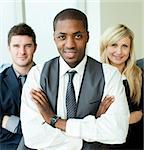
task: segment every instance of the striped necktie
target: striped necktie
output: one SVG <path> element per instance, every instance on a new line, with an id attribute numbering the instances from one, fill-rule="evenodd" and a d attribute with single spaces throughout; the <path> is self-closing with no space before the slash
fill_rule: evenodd
<path id="1" fill-rule="evenodd" d="M 67 118 L 74 118 L 76 116 L 77 106 L 76 101 L 74 88 L 73 83 L 73 78 L 76 72 L 77 71 L 71 71 L 73 72 L 68 72 L 69 78 L 68 84 L 67 85 L 66 98 L 66 102 L 67 114 Z"/>

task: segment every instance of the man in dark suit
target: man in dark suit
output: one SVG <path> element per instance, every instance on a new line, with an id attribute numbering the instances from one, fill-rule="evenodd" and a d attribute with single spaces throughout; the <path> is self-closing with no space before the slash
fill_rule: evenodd
<path id="1" fill-rule="evenodd" d="M 0 73 L 0 149 L 3 150 L 16 150 L 21 139 L 22 135 L 20 117 L 21 92 L 22 88 L 22 84 L 25 82 L 26 76 L 31 68 L 34 64 L 33 59 L 33 55 L 35 52 L 37 46 L 36 41 L 36 37 L 34 32 L 31 27 L 24 23 L 23 23 L 16 25 L 11 28 L 8 34 L 8 43 L 9 49 L 12 59 L 12 65 Z"/>
<path id="2" fill-rule="evenodd" d="M 88 24 L 86 15 L 82 12 L 76 9 L 65 9 L 56 15 L 53 22 L 54 34 L 54 39 L 59 52 L 61 56 L 50 60 L 42 66 L 34 66 L 30 71 L 26 82 L 24 86 L 22 95 L 21 112 L 22 129 L 26 145 L 31 148 L 46 150 L 78 150 L 82 149 L 85 150 L 108 149 L 107 144 L 119 144 L 124 143 L 127 135 L 128 127 L 128 121 L 129 111 L 124 88 L 122 82 L 120 73 L 116 69 L 109 65 L 103 64 L 86 55 L 86 46 L 89 39 Z M 98 118 L 96 116 L 97 111 L 102 99 L 107 95 L 113 95 L 115 99 L 106 112 Z"/>

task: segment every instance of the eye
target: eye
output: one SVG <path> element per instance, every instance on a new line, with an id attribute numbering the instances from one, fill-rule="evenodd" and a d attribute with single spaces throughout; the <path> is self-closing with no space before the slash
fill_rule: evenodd
<path id="1" fill-rule="evenodd" d="M 123 46 L 124 48 L 128 48 L 128 45 L 124 44 Z"/>
<path id="2" fill-rule="evenodd" d="M 82 37 L 82 35 L 80 34 L 76 34 L 75 37 L 77 39 L 81 39 Z"/>
<path id="3" fill-rule="evenodd" d="M 115 43 L 114 43 L 110 46 L 115 47 L 118 45 Z"/>
<path id="4" fill-rule="evenodd" d="M 25 47 L 31 48 L 32 46 L 32 44 L 29 44 L 25 45 Z"/>
<path id="5" fill-rule="evenodd" d="M 19 48 L 19 46 L 20 45 L 16 44 L 12 46 L 15 48 Z"/>
<path id="6" fill-rule="evenodd" d="M 57 38 L 60 40 L 65 40 L 66 38 L 66 36 L 64 35 L 59 35 Z"/>

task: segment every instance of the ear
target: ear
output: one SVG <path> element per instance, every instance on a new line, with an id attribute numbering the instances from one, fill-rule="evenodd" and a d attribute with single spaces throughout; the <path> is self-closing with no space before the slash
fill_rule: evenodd
<path id="1" fill-rule="evenodd" d="M 55 32 L 53 32 L 53 40 L 55 41 L 56 40 L 55 37 Z"/>
<path id="2" fill-rule="evenodd" d="M 89 40 L 89 31 L 87 31 L 87 43 Z"/>
<path id="3" fill-rule="evenodd" d="M 35 52 L 37 48 L 37 44 L 36 44 L 34 49 L 34 53 Z"/>

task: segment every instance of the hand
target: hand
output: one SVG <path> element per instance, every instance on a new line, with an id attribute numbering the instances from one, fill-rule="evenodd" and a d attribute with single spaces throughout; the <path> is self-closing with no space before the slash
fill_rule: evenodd
<path id="1" fill-rule="evenodd" d="M 101 115 L 105 113 L 113 102 L 114 101 L 114 97 L 112 96 L 107 96 L 104 98 L 105 99 L 101 101 L 99 108 L 96 114 L 96 118 L 100 117 Z"/>
<path id="2" fill-rule="evenodd" d="M 134 111 L 130 113 L 129 124 L 133 124 L 139 122 L 143 116 L 142 110 L 138 110 L 140 111 Z"/>
<path id="3" fill-rule="evenodd" d="M 55 114 L 52 109 L 49 103 L 48 99 L 46 95 L 43 91 L 39 90 L 40 91 L 32 90 L 31 93 L 31 95 L 39 110 L 45 121 L 50 124 L 50 121 L 51 117 L 55 115 Z"/>
<path id="4" fill-rule="evenodd" d="M 2 127 L 6 129 L 6 126 L 9 119 L 9 116 L 8 115 L 4 115 L 2 122 Z"/>

